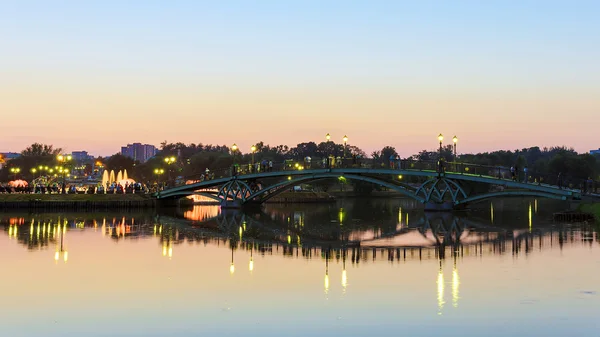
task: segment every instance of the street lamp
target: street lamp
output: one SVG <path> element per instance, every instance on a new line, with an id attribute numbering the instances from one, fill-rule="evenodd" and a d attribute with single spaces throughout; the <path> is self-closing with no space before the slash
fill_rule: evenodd
<path id="1" fill-rule="evenodd" d="M 236 175 L 235 168 L 236 151 L 238 150 L 238 147 L 235 143 L 231 146 L 231 150 L 233 158 L 233 174 Z"/>
<path id="2" fill-rule="evenodd" d="M 325 137 L 327 142 L 329 142 L 331 137 L 329 133 L 327 133 Z"/>
<path id="3" fill-rule="evenodd" d="M 160 168 L 159 170 L 158 168 L 154 170 L 154 174 L 157 175 L 157 181 L 159 184 L 160 180 L 160 174 L 161 176 L 164 172 L 164 169 Z"/>
<path id="4" fill-rule="evenodd" d="M 165 163 L 167 163 L 169 165 L 175 162 L 176 161 L 176 157 L 172 156 L 170 157 L 165 157 L 164 159 Z"/>
<path id="5" fill-rule="evenodd" d="M 458 139 L 456 135 L 453 138 L 453 144 L 454 156 L 454 160 L 456 163 L 457 151 L 457 145 Z"/>
<path id="6" fill-rule="evenodd" d="M 65 155 L 61 154 L 57 156 L 57 160 L 62 164 L 66 166 L 66 164 L 72 160 L 72 156 L 69 154 L 70 155 Z M 63 175 L 62 191 L 61 194 L 65 194 L 66 192 L 66 173 L 68 173 L 68 169 Z"/>
<path id="7" fill-rule="evenodd" d="M 13 173 L 14 177 L 13 179 L 15 180 L 17 179 L 17 175 L 20 171 L 20 168 L 16 167 L 12 167 L 14 168 L 10 168 L 10 172 Z"/>
<path id="8" fill-rule="evenodd" d="M 443 138 L 444 138 L 442 134 L 440 133 L 438 136 L 439 143 L 439 147 L 440 157 L 441 159 L 442 150 L 442 146 Z"/>
<path id="9" fill-rule="evenodd" d="M 35 175 L 37 171 L 38 170 L 34 167 L 35 168 L 31 168 L 30 171 L 32 174 L 32 179 L 35 179 Z"/>
<path id="10" fill-rule="evenodd" d="M 346 157 L 346 151 L 348 138 L 345 134 L 343 138 L 344 148 L 344 160 Z"/>
<path id="11" fill-rule="evenodd" d="M 171 180 L 171 164 L 175 163 L 176 162 L 176 158 L 175 156 L 171 156 L 169 157 L 165 157 L 164 160 L 168 167 L 168 170 L 169 180 Z"/>
<path id="12" fill-rule="evenodd" d="M 252 160 L 252 170 L 254 170 L 254 166 L 255 162 L 254 155 L 257 149 L 255 145 L 251 146 Z"/>

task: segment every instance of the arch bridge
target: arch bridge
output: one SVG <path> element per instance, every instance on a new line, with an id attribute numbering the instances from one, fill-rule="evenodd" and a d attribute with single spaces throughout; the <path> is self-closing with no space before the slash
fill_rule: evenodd
<path id="1" fill-rule="evenodd" d="M 429 162 L 415 162 L 406 160 L 401 162 L 395 167 L 383 167 L 362 163 L 344 166 L 321 167 L 277 165 L 265 171 L 257 172 L 251 169 L 253 166 L 243 169 L 222 171 L 213 178 L 215 174 L 187 177 L 152 195 L 160 202 L 167 202 L 192 195 L 201 195 L 219 202 L 222 207 L 240 208 L 245 205 L 261 204 L 273 197 L 295 186 L 327 179 L 352 180 L 365 182 L 380 186 L 422 203 L 426 210 L 447 210 L 463 208 L 472 203 L 492 198 L 519 197 L 538 197 L 562 200 L 581 200 L 581 191 L 543 183 L 543 177 L 527 177 L 522 181 L 513 180 L 508 168 L 476 165 L 461 163 L 448 163 L 442 166 Z"/>

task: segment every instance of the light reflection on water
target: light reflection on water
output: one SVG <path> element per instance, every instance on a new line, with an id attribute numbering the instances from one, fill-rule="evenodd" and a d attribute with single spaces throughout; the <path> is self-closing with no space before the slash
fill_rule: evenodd
<path id="1" fill-rule="evenodd" d="M 325 206 L 268 206 L 264 212 L 249 213 L 229 212 L 213 206 L 196 207 L 177 216 L 145 214 L 81 214 L 1 215 L 0 261 L 7 276 L 0 279 L 0 287 L 12 290 L 3 294 L 0 316 L 1 336 L 130 335 L 158 336 L 165 335 L 267 335 L 360 335 L 400 333 L 413 336 L 447 332 L 449 327 L 464 326 L 461 335 L 594 335 L 600 276 L 597 228 L 590 224 L 552 224 L 534 201 L 533 213 L 529 203 L 517 207 L 517 217 L 503 210 L 501 203 L 495 204 L 496 220 L 488 217 L 490 206 L 482 210 L 482 217 L 440 214 L 425 214 L 408 205 L 391 202 L 353 203 Z M 25 324 L 33 319 L 38 325 Z"/>

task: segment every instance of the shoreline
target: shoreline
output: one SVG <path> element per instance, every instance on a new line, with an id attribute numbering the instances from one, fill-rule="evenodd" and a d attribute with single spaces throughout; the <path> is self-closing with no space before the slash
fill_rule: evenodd
<path id="1" fill-rule="evenodd" d="M 0 194 L 0 210 L 23 209 L 41 211 L 64 210 L 83 211 L 87 212 L 97 210 L 115 210 L 152 209 L 156 208 L 156 201 L 147 195 L 135 194 L 25 194 L 13 193 L 11 194 Z"/>

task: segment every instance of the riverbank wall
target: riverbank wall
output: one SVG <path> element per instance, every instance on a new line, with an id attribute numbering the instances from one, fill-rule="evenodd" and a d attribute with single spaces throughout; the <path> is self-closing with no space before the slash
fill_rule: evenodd
<path id="1" fill-rule="evenodd" d="M 82 212 L 113 210 L 133 210 L 137 209 L 141 210 L 146 209 L 154 209 L 156 206 L 155 200 L 142 200 L 134 201 L 130 200 L 110 201 L 41 201 L 37 200 L 25 201 L 0 201 L 0 210 L 6 210 L 25 209 L 39 211 L 53 211 L 64 210 Z"/>
<path id="2" fill-rule="evenodd" d="M 87 212 L 113 210 L 136 210 L 153 209 L 157 207 L 155 200 L 148 196 L 144 195 L 67 195 L 57 194 L 53 195 L 33 194 L 2 194 L 0 197 L 0 210 L 19 210 L 42 211 L 46 212 L 51 211 L 68 211 Z"/>

